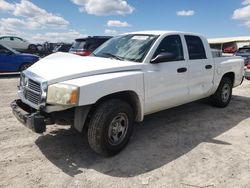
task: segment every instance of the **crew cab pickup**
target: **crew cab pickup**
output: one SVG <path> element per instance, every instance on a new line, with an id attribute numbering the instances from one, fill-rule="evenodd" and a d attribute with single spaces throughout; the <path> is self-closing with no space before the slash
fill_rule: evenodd
<path id="1" fill-rule="evenodd" d="M 91 56 L 83 58 L 74 54 L 56 53 L 42 59 L 26 70 L 22 72 L 18 92 L 19 99 L 12 102 L 11 106 L 14 114 L 18 120 L 35 132 L 40 133 L 45 131 L 47 125 L 56 124 L 62 124 L 71 125 L 80 132 L 86 130 L 89 144 L 94 151 L 102 155 L 111 156 L 121 151 L 128 142 L 133 130 L 133 123 L 143 121 L 144 116 L 156 112 L 204 98 L 208 98 L 214 106 L 225 107 L 229 104 L 232 94 L 232 88 L 240 85 L 243 81 L 244 67 L 244 60 L 240 57 L 213 57 L 207 40 L 199 34 L 167 31 L 146 31 L 122 34 L 109 40 L 95 50 Z"/>

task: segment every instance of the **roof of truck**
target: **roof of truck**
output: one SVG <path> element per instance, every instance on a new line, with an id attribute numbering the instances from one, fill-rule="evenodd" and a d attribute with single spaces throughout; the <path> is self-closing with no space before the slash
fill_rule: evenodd
<path id="1" fill-rule="evenodd" d="M 176 31 L 160 30 L 150 30 L 148 31 L 140 31 L 125 33 L 126 34 L 143 34 L 156 35 L 171 34 L 175 33 L 178 34 L 183 34 L 196 35 L 200 36 L 200 34 L 193 33 L 189 32 Z"/>

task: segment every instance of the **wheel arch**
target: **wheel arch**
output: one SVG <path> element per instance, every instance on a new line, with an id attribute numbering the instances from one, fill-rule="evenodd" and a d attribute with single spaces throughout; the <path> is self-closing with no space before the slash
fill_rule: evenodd
<path id="1" fill-rule="evenodd" d="M 104 96 L 97 100 L 97 101 L 93 106 L 92 108 L 94 109 L 101 103 L 106 100 L 113 99 L 119 99 L 124 101 L 131 105 L 131 106 L 134 111 L 135 117 L 135 121 L 137 121 L 138 122 L 143 120 L 143 106 L 142 102 L 139 97 L 137 93 L 133 91 L 129 90 L 127 91 L 123 91 L 114 93 Z M 92 112 L 92 109 L 91 110 Z"/>
<path id="2" fill-rule="evenodd" d="M 235 79 L 235 73 L 233 72 L 229 72 L 225 73 L 222 77 L 221 80 L 226 77 L 231 79 L 233 85 L 234 85 Z"/>
<path id="3" fill-rule="evenodd" d="M 132 91 L 123 91 L 119 92 L 113 93 L 102 97 L 95 102 L 95 103 L 90 105 L 80 106 L 75 109 L 74 120 L 74 127 L 81 133 L 84 129 L 87 130 L 90 119 L 95 110 L 96 110 L 101 103 L 107 100 L 114 99 L 118 99 L 126 102 L 131 106 L 134 111 L 135 119 L 136 123 L 142 121 L 144 117 L 143 112 L 143 103 L 140 99 L 136 92 Z"/>

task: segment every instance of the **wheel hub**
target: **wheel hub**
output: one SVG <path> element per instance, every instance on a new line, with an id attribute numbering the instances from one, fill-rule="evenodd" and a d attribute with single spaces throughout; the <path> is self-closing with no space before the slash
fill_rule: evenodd
<path id="1" fill-rule="evenodd" d="M 125 137 L 127 132 L 128 126 L 128 120 L 127 115 L 123 113 L 119 113 L 118 115 L 114 117 L 109 126 L 108 139 L 109 143 L 112 145 L 117 145 L 121 143 Z"/>
<path id="2" fill-rule="evenodd" d="M 228 84 L 224 84 L 224 86 L 223 86 L 221 95 L 222 99 L 223 102 L 227 102 L 230 96 L 230 86 Z"/>

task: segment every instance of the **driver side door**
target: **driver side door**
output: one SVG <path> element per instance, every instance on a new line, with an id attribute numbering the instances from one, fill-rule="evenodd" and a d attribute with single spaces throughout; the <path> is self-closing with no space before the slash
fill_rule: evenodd
<path id="1" fill-rule="evenodd" d="M 0 72 L 12 72 L 17 70 L 16 59 L 15 55 L 11 51 L 4 47 L 5 46 L 0 45 Z"/>
<path id="2" fill-rule="evenodd" d="M 156 57 L 159 53 L 169 53 L 173 54 L 175 58 L 171 61 L 163 62 L 155 64 L 149 63 L 146 65 L 146 69 L 144 78 L 145 82 L 145 114 L 149 114 L 165 109 L 180 105 L 186 103 L 188 99 L 188 89 L 187 85 L 188 71 L 187 69 L 188 67 L 184 57 L 183 45 L 184 38 L 179 35 L 169 35 L 164 38 L 159 45 L 152 59 Z"/>

